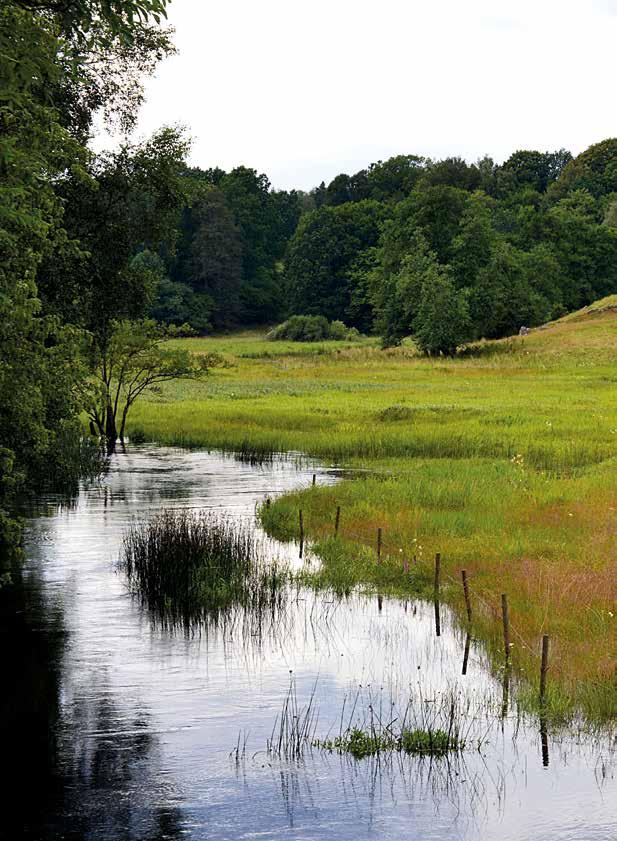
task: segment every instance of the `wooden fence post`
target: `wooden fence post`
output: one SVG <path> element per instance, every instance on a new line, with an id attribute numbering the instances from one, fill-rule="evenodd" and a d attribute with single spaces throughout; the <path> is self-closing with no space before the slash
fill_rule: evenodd
<path id="1" fill-rule="evenodd" d="M 312 486 L 314 487 L 316 484 L 316 474 L 313 474 L 312 479 Z"/>
<path id="2" fill-rule="evenodd" d="M 303 514 L 302 510 L 300 508 L 299 513 L 299 524 L 300 538 L 299 557 L 302 558 L 303 556 L 304 537 Z"/>
<path id="3" fill-rule="evenodd" d="M 550 640 L 548 634 L 544 634 L 542 638 L 542 653 L 540 679 L 540 702 L 544 704 L 546 695 L 547 675 L 549 668 L 549 652 Z"/>
<path id="4" fill-rule="evenodd" d="M 380 526 L 377 531 L 377 564 L 381 563 L 382 538 L 382 529 Z"/>
<path id="5" fill-rule="evenodd" d="M 507 598 L 506 594 L 501 594 L 503 631 L 506 666 L 509 664 L 510 656 L 510 636 L 509 615 Z"/>
<path id="6" fill-rule="evenodd" d="M 335 521 L 334 532 L 334 536 L 337 537 L 338 536 L 340 521 L 340 517 L 341 507 L 337 505 L 336 512 Z"/>
<path id="7" fill-rule="evenodd" d="M 467 572 L 464 568 L 461 572 L 467 615 L 468 624 L 472 622 L 472 612 L 468 581 Z"/>

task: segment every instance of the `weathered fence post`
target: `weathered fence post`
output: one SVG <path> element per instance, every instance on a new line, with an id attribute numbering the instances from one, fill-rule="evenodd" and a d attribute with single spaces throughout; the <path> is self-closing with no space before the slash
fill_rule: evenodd
<path id="1" fill-rule="evenodd" d="M 472 619 L 472 612 L 468 581 L 467 572 L 464 568 L 461 572 L 463 588 L 466 607 L 468 623 L 471 623 Z"/>
<path id="2" fill-rule="evenodd" d="M 299 528 L 300 536 L 299 557 L 301 558 L 303 557 L 304 535 L 303 517 L 303 513 L 301 509 L 299 511 Z"/>
<path id="3" fill-rule="evenodd" d="M 542 652 L 540 678 L 540 702 L 544 704 L 546 695 L 547 675 L 549 668 L 549 650 L 550 640 L 548 634 L 544 634 L 542 638 Z"/>
<path id="4" fill-rule="evenodd" d="M 382 538 L 382 529 L 380 526 L 377 531 L 377 564 L 381 563 Z"/>
<path id="5" fill-rule="evenodd" d="M 435 559 L 435 564 L 434 587 L 434 592 L 436 600 L 439 596 L 440 582 L 441 554 L 436 552 Z"/>
<path id="6" fill-rule="evenodd" d="M 501 594 L 503 631 L 506 666 L 509 664 L 510 656 L 510 638 L 509 615 L 507 598 L 506 594 Z"/>
<path id="7" fill-rule="evenodd" d="M 313 474 L 312 479 L 312 486 L 314 487 L 316 484 L 316 474 Z"/>
<path id="8" fill-rule="evenodd" d="M 467 671 L 470 649 L 471 639 L 471 635 L 468 629 L 465 642 L 463 662 L 462 671 L 462 675 L 466 675 Z"/>
<path id="9" fill-rule="evenodd" d="M 337 505 L 336 512 L 335 521 L 334 532 L 334 536 L 337 537 L 338 536 L 340 521 L 340 517 L 341 507 Z"/>
<path id="10" fill-rule="evenodd" d="M 435 624 L 435 628 L 436 636 L 439 637 L 440 635 L 440 627 L 441 629 L 440 620 L 440 604 L 439 599 L 435 596 L 434 602 Z"/>

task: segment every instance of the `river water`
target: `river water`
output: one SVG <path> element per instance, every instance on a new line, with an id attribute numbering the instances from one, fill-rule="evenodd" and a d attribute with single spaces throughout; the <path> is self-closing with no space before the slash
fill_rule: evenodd
<path id="1" fill-rule="evenodd" d="M 466 639 L 442 606 L 440 634 L 436 637 L 433 605 L 355 596 L 340 601 L 302 591 L 291 594 L 281 620 L 260 633 L 243 621 L 179 631 L 161 628 L 130 595 L 118 561 L 122 535 L 134 518 L 145 518 L 164 507 L 214 509 L 251 522 L 258 501 L 309 483 L 314 472 L 319 483 L 337 481 L 335 472 L 288 457 L 257 467 L 224 455 L 139 446 L 114 456 L 108 475 L 99 484 L 82 490 L 74 504 L 44 498 L 27 522 L 26 559 L 12 586 L 0 588 L 0 627 L 4 665 L 0 708 L 5 776 L 0 837 L 36 839 L 396 839 L 400 838 L 478 841 L 609 841 L 617 838 L 617 783 L 615 747 L 608 735 L 541 734 L 535 722 L 520 722 L 510 699 L 502 718 L 503 686 L 490 672 L 481 647 L 471 640 L 466 675 L 461 674 Z M 431 715 L 443 698 L 456 695 L 468 735 L 467 747 L 460 757 L 432 760 L 406 756 L 358 760 L 312 748 L 298 762 L 267 753 L 265 747 L 291 685 L 301 708 L 312 697 L 317 714 L 316 736 L 334 735 L 354 704 L 356 718 L 373 713 L 391 721 L 401 715 L 402 701 L 411 697 L 414 716 Z M 296 558 L 297 547 L 272 545 L 271 553 Z M 240 757 L 232 754 L 240 740 Z"/>

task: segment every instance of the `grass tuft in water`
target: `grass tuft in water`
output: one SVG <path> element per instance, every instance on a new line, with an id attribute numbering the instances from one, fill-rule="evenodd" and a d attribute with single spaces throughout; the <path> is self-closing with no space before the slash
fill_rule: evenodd
<path id="1" fill-rule="evenodd" d="M 283 585 L 288 582 L 288 572 L 273 562 L 265 564 L 251 526 L 229 518 L 221 517 L 211 512 L 198 514 L 174 509 L 164 511 L 150 520 L 133 524 L 124 537 L 121 562 L 132 590 L 157 617 L 166 623 L 195 623 L 204 618 L 217 618 L 234 608 L 242 608 L 254 615 L 278 609 L 283 598 Z"/>

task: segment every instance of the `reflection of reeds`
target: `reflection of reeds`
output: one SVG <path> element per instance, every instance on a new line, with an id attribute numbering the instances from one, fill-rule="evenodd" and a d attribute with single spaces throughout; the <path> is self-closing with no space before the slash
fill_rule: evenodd
<path id="1" fill-rule="evenodd" d="M 184 511 L 166 510 L 147 522 L 133 523 L 123 539 L 122 561 L 132 592 L 139 596 L 157 620 L 166 626 L 199 624 L 205 620 L 215 624 L 222 620 L 228 620 L 240 609 L 243 613 L 243 622 L 277 611 L 282 604 L 284 585 L 288 580 L 288 572 L 272 561 L 265 565 L 251 527 L 247 524 L 210 513 L 197 514 Z"/>

